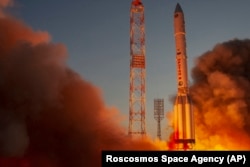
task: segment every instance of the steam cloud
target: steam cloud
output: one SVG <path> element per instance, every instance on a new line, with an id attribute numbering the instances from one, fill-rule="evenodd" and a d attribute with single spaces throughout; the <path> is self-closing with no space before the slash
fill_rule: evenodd
<path id="1" fill-rule="evenodd" d="M 157 148 L 151 141 L 146 139 L 142 141 L 132 140 L 126 136 L 125 132 L 119 125 L 119 112 L 114 108 L 108 108 L 104 103 L 102 99 L 100 90 L 88 82 L 83 80 L 78 74 L 66 66 L 67 51 L 64 45 L 51 43 L 49 33 L 40 31 L 34 31 L 21 21 L 9 16 L 0 17 L 0 123 L 0 166 L 51 167 L 84 167 L 89 166 L 93 167 L 100 166 L 101 150 L 106 149 L 112 150 L 115 149 L 155 149 Z M 9 1 L 0 1 L 0 7 L 6 7 Z"/>
<path id="2" fill-rule="evenodd" d="M 218 44 L 210 51 L 197 58 L 196 66 L 192 69 L 192 75 L 194 82 L 190 90 L 192 98 L 194 102 L 195 109 L 196 127 L 197 148 L 202 149 L 219 149 L 238 150 L 240 149 L 245 150 L 250 149 L 250 40 L 240 40 L 237 39 Z"/>
<path id="3" fill-rule="evenodd" d="M 119 125 L 119 112 L 114 108 L 108 108 L 104 103 L 99 89 L 83 79 L 66 65 L 67 51 L 65 45 L 51 43 L 49 33 L 33 30 L 21 21 L 9 16 L 3 15 L 2 8 L 10 5 L 13 1 L 5 0 L 0 0 L 1 15 L 0 20 L 0 136 L 0 166 L 9 167 L 15 163 L 17 167 L 76 167 L 89 166 L 93 167 L 100 166 L 100 155 L 102 149 L 148 149 L 159 149 L 151 140 L 138 141 L 129 139 L 124 131 Z M 224 148 L 233 149 L 250 149 L 250 143 L 250 86 L 250 65 L 250 40 L 234 40 L 217 45 L 213 50 L 206 53 L 197 59 L 197 64 L 193 71 L 194 83 L 190 91 L 195 105 L 196 129 L 198 147 L 206 149 Z"/>

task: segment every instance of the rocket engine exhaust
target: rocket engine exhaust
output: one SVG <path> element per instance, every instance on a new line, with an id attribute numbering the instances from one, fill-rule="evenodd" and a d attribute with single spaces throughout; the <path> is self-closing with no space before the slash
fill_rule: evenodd
<path id="1" fill-rule="evenodd" d="M 185 33 L 185 27 L 184 14 L 180 5 L 177 2 L 176 8 L 174 14 L 174 32 L 176 48 L 176 56 L 177 78 L 177 89 L 178 87 L 176 99 L 174 105 L 174 137 L 175 149 L 188 150 L 193 148 L 195 142 L 194 123 L 194 119 L 191 99 L 189 93 L 188 83 L 187 66 L 186 44 Z"/>

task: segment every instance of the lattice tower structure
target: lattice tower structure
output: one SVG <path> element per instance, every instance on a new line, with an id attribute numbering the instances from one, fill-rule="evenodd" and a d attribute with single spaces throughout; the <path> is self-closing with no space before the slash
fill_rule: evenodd
<path id="1" fill-rule="evenodd" d="M 156 98 L 158 99 L 154 99 L 154 117 L 157 122 L 157 135 L 158 139 L 162 140 L 161 139 L 161 121 L 164 117 L 164 99 Z"/>
<path id="2" fill-rule="evenodd" d="M 129 125 L 128 134 L 132 136 L 139 135 L 143 136 L 146 134 L 145 119 L 145 115 L 146 109 L 145 105 L 146 101 L 146 89 L 145 91 L 146 86 L 145 82 L 146 78 L 146 67 L 145 62 L 146 64 L 145 53 L 145 36 L 144 13 L 144 6 L 140 0 L 133 0 L 131 4 L 130 13 L 130 78 L 129 101 Z"/>

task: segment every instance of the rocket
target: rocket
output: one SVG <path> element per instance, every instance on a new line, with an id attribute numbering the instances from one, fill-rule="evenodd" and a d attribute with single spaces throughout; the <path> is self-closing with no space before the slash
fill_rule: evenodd
<path id="1" fill-rule="evenodd" d="M 188 81 L 187 66 L 186 42 L 185 35 L 185 27 L 184 14 L 180 5 L 177 3 L 174 13 L 174 32 L 176 48 L 176 59 L 177 81 L 177 94 L 176 99 L 174 105 L 174 120 L 173 124 L 174 128 L 174 137 L 175 149 L 180 150 L 192 150 L 195 142 L 194 119 L 191 99 L 189 93 Z"/>

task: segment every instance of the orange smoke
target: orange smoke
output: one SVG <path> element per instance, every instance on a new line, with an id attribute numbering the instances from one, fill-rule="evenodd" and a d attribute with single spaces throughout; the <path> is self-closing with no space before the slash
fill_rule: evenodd
<path id="1" fill-rule="evenodd" d="M 249 73 L 250 69 L 250 40 L 233 40 L 216 45 L 213 50 L 209 51 L 197 58 L 196 65 L 192 71 L 192 75 L 194 82 L 190 90 L 194 104 L 194 108 L 196 128 L 196 149 L 201 150 L 250 150 L 250 77 Z"/>
<path id="2" fill-rule="evenodd" d="M 4 30 L 1 38 L 2 41 L 1 42 L 5 44 L 0 46 L 1 51 L 5 54 L 16 47 L 21 43 L 27 43 L 30 45 L 35 45 L 41 43 L 45 43 L 49 42 L 50 38 L 50 37 L 47 32 L 38 31 L 34 32 L 30 27 L 24 26 L 23 25 L 22 21 L 17 20 L 8 16 L 9 17 L 0 18 L 0 27 Z"/>
<path id="3" fill-rule="evenodd" d="M 145 150 L 153 150 L 165 147 L 166 143 L 145 138 L 141 140 L 132 140 L 127 135 L 127 131 L 120 127 L 120 115 L 117 109 L 113 108 L 108 108 L 103 101 L 100 90 L 90 83 L 84 80 L 75 72 L 66 65 L 67 49 L 63 44 L 50 43 L 50 37 L 47 32 L 35 31 L 31 28 L 27 26 L 21 21 L 9 16 L 5 16 L 0 18 L 0 96 L 0 163 L 4 163 L 5 167 L 11 166 L 14 162 L 16 166 L 37 167 L 73 167 L 92 166 L 96 167 L 101 165 L 101 150 L 105 149 L 110 150 Z"/>

